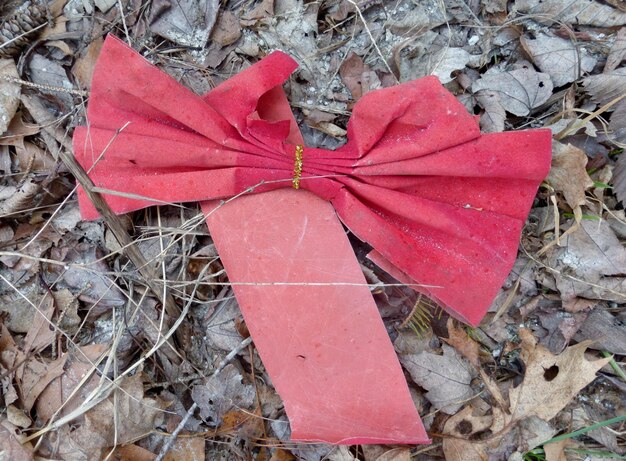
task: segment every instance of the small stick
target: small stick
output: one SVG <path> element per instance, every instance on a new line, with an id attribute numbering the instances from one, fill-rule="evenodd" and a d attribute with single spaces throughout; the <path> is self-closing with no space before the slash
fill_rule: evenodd
<path id="1" fill-rule="evenodd" d="M 167 442 L 161 449 L 155 461 L 163 461 L 168 452 L 172 449 L 173 445 L 179 434 L 198 407 L 198 403 L 194 402 L 172 434 Z M 237 347 L 227 354 L 217 367 L 210 377 L 213 378 L 218 375 L 233 358 L 240 352 L 252 343 L 252 338 L 248 337 L 241 342 Z"/>

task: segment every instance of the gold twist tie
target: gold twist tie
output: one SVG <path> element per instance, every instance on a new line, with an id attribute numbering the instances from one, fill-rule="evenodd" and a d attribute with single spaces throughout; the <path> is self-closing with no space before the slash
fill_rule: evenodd
<path id="1" fill-rule="evenodd" d="M 295 149 L 295 155 L 294 174 L 293 178 L 292 183 L 294 189 L 300 189 L 300 181 L 302 173 L 303 161 L 303 145 L 297 145 Z"/>

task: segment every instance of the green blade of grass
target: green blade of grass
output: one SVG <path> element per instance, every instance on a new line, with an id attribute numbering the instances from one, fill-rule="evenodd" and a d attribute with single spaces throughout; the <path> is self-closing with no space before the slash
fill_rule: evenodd
<path id="1" fill-rule="evenodd" d="M 626 374 L 617 363 L 614 359 L 612 354 L 606 351 L 602 351 L 603 356 L 606 357 L 610 357 L 610 359 L 609 363 L 618 376 L 624 381 L 626 382 Z"/>
<path id="2" fill-rule="evenodd" d="M 582 435 L 590 431 L 621 422 L 626 420 L 626 414 L 600 422 L 594 424 L 569 433 L 560 435 L 553 438 L 547 441 L 542 444 L 543 445 L 556 442 L 575 437 Z"/>

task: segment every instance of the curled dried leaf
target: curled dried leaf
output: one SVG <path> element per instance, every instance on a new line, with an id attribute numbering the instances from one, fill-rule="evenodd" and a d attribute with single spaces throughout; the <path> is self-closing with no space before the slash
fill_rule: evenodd
<path id="1" fill-rule="evenodd" d="M 562 192 L 568 205 L 573 209 L 584 204 L 586 200 L 585 195 L 585 191 L 594 185 L 586 170 L 587 160 L 586 154 L 580 149 L 570 144 L 565 145 L 557 141 L 553 141 L 553 155 L 552 166 L 547 181 L 557 192 Z"/>

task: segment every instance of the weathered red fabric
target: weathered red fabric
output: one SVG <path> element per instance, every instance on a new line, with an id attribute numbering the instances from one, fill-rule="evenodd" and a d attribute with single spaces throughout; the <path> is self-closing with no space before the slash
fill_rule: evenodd
<path id="1" fill-rule="evenodd" d="M 521 230 L 539 184 L 548 173 L 551 155 L 551 135 L 548 129 L 481 135 L 476 119 L 432 76 L 365 94 L 355 106 L 348 127 L 348 143 L 335 151 L 304 147 L 301 187 L 330 202 L 339 218 L 353 233 L 373 247 L 372 259 L 440 303 L 452 315 L 474 326 L 480 322 L 514 264 Z M 250 189 L 254 194 L 292 187 L 295 146 L 303 142 L 281 86 L 297 65 L 283 52 L 275 52 L 201 97 L 194 94 L 111 35 L 106 40 L 94 74 L 88 112 L 89 127 L 77 127 L 74 137 L 75 155 L 98 186 L 115 192 L 104 196 L 115 212 L 122 213 L 165 202 L 185 202 L 229 198 Z M 317 437 L 309 431 L 305 438 L 331 441 L 384 440 L 383 436 L 360 437 L 349 434 Z M 84 219 L 99 217 L 81 189 L 78 199 Z M 406 437 L 391 437 L 386 440 L 425 442 L 426 435 L 417 431 Z M 238 299 L 246 288 L 235 289 Z M 116 130 L 130 122 L 116 138 Z M 231 262 L 233 273 L 237 263 Z"/>

